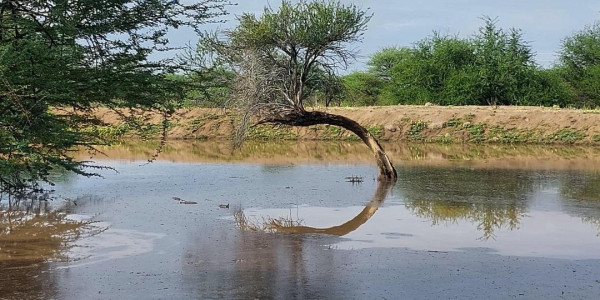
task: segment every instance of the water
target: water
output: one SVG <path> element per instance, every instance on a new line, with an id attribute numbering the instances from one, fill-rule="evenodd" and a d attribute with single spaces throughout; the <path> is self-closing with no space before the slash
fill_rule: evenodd
<path id="1" fill-rule="evenodd" d="M 230 154 L 224 143 L 205 142 L 190 144 L 171 143 L 160 160 L 150 164 L 143 163 L 153 150 L 142 145 L 129 145 L 104 149 L 110 158 L 95 157 L 100 163 L 117 169 L 100 171 L 103 178 L 88 178 L 69 175 L 57 177 L 56 196 L 69 200 L 68 213 L 74 218 L 91 218 L 98 233 L 78 240 L 68 252 L 66 261 L 39 263 L 9 274 L 0 270 L 1 290 L 11 296 L 29 288 L 41 298 L 77 299 L 192 298 L 373 298 L 377 297 L 434 298 L 444 295 L 479 299 L 500 287 L 499 298 L 527 295 L 533 298 L 568 296 L 593 299 L 600 291 L 600 152 L 589 148 L 535 147 L 479 147 L 412 145 L 408 146 L 384 145 L 398 168 L 399 180 L 390 187 L 374 181 L 377 172 L 364 145 L 341 143 L 302 143 L 250 144 L 245 152 Z M 283 232 L 297 231 L 303 234 L 249 232 L 238 229 L 233 213 L 241 211 L 257 228 L 277 219 L 303 225 L 299 228 L 278 228 Z M 16 284 L 19 273 L 35 274 L 38 281 Z M 345 179 L 356 175 L 364 181 L 355 185 Z M 198 202 L 190 205 L 180 204 L 173 197 Z"/>

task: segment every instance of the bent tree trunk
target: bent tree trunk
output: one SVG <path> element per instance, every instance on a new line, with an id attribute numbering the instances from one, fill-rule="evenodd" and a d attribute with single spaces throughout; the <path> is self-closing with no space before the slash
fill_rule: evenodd
<path id="1" fill-rule="evenodd" d="M 320 228 L 305 226 L 282 226 L 276 223 L 271 224 L 273 228 L 276 232 L 292 234 L 305 234 L 309 233 L 328 234 L 342 236 L 354 231 L 369 220 L 375 213 L 386 198 L 394 184 L 393 181 L 384 180 L 378 182 L 378 185 L 374 195 L 371 200 L 367 203 L 364 209 L 356 216 L 352 219 L 340 225 L 327 228 Z"/>
<path id="2" fill-rule="evenodd" d="M 317 111 L 295 110 L 280 116 L 267 118 L 260 121 L 256 124 L 264 124 L 268 123 L 303 127 L 312 125 L 325 124 L 338 126 L 350 131 L 357 135 L 372 151 L 376 160 L 379 170 L 378 180 L 397 180 L 397 173 L 393 165 L 381 146 L 372 134 L 365 128 L 355 121 L 346 117 Z"/>

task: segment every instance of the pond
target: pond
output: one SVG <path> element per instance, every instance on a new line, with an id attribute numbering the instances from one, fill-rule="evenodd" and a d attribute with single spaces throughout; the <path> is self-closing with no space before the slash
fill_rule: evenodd
<path id="1" fill-rule="evenodd" d="M 348 299 L 365 298 L 508 298 L 595 298 L 600 292 L 600 150 L 582 147 L 526 146 L 404 145 L 383 144 L 398 170 L 399 180 L 391 185 L 376 182 L 377 170 L 367 148 L 360 143 L 312 142 L 249 143 L 241 150 L 233 152 L 227 142 L 169 142 L 155 162 L 145 163 L 155 152 L 152 143 L 131 143 L 101 149 L 104 154 L 91 157 L 96 163 L 114 168 L 100 171 L 103 178 L 57 174 L 53 206 L 61 206 L 71 220 L 88 220 L 83 238 L 72 240 L 60 258 L 16 265 L 2 260 L 0 296 L 62 299 L 239 298 L 281 299 L 306 298 Z M 90 154 L 80 153 L 80 159 L 90 159 Z"/>

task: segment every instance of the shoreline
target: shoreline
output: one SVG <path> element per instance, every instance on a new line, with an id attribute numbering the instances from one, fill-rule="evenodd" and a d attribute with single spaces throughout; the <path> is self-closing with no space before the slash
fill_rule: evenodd
<path id="1" fill-rule="evenodd" d="M 600 145 L 600 111 L 596 110 L 565 109 L 540 107 L 504 106 L 495 107 L 485 106 L 381 106 L 377 107 L 327 108 L 323 111 L 348 117 L 360 123 L 381 141 L 403 141 L 450 144 L 457 143 L 536 144 L 563 144 Z M 189 108 L 177 110 L 168 121 L 167 140 L 178 140 L 230 139 L 236 123 L 236 114 L 215 108 Z M 248 132 L 248 140 L 329 140 L 358 141 L 357 137 L 344 129 L 327 125 L 319 125 L 307 127 L 296 127 L 262 125 L 251 128 Z M 89 129 L 96 130 L 106 139 L 119 140 L 135 138 L 150 139 L 158 139 L 162 130 L 162 117 L 157 113 L 132 114 L 135 118 L 142 119 L 148 123 L 141 132 L 135 130 L 115 113 L 107 109 L 98 109 L 97 114 L 106 125 Z"/>

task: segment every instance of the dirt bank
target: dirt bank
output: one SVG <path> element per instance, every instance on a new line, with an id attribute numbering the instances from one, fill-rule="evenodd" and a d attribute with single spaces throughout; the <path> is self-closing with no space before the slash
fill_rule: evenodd
<path id="1" fill-rule="evenodd" d="M 343 115 L 358 121 L 380 139 L 388 141 L 418 141 L 444 143 L 529 143 L 600 144 L 600 111 L 533 107 L 495 107 L 473 106 L 452 107 L 434 106 L 390 106 L 386 107 L 331 108 L 326 110 L 331 113 Z M 168 139 L 194 139 L 229 138 L 234 127 L 236 116 L 223 110 L 195 108 L 178 110 L 168 122 Z M 352 133 L 332 126 L 321 125 L 305 128 L 261 126 L 250 129 L 249 136 L 254 139 L 349 140 L 357 139 Z M 109 137 L 126 137 L 131 135 L 133 127 L 125 123 L 114 113 L 107 110 L 103 110 L 98 112 L 110 126 L 97 128 Z M 145 127 L 143 135 L 147 137 L 155 135 L 160 131 L 161 117 L 157 115 L 148 115 L 143 117 L 155 125 Z"/>

